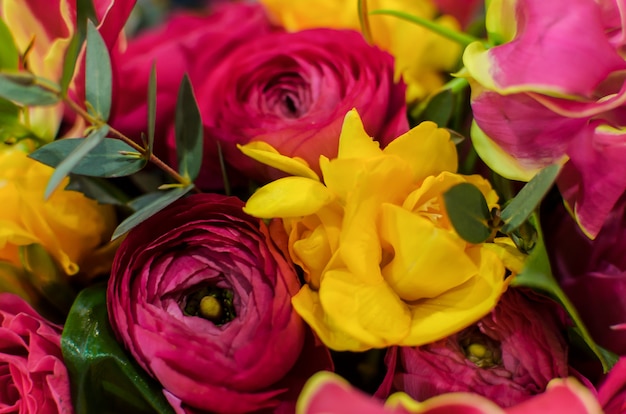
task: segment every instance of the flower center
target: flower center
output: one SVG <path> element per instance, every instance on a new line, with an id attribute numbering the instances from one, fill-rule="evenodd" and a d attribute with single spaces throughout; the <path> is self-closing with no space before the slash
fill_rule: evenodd
<path id="1" fill-rule="evenodd" d="M 467 359 L 475 364 L 478 368 L 490 368 L 501 364 L 501 353 L 500 344 L 477 330 L 473 330 L 466 335 L 463 334 L 459 342 Z"/>
<path id="2" fill-rule="evenodd" d="M 233 320 L 236 316 L 233 301 L 234 295 L 232 291 L 227 289 L 211 286 L 193 292 L 187 296 L 186 301 L 182 309 L 185 315 L 190 316 L 197 316 L 213 322 L 217 326 L 223 325 Z"/>

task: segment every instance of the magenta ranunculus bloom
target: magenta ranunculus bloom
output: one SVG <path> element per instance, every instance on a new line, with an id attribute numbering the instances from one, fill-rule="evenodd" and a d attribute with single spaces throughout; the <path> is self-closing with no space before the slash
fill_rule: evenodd
<path id="1" fill-rule="evenodd" d="M 626 189 L 626 81 L 626 62 L 624 58 L 626 8 L 617 0 L 518 0 L 505 2 L 492 2 L 487 11 L 487 27 L 489 38 L 497 46 L 486 49 L 482 42 L 474 42 L 466 48 L 463 59 L 472 90 L 472 109 L 475 121 L 472 131 L 472 138 L 478 153 L 492 169 L 509 179 L 527 181 L 541 168 L 553 163 L 566 163 L 558 179 L 559 188 L 587 237 L 594 238 L 616 202 Z"/>
<path id="2" fill-rule="evenodd" d="M 147 131 L 147 95 L 150 72 L 153 62 L 156 63 L 157 77 L 156 135 L 155 142 L 157 155 L 166 157 L 164 140 L 173 123 L 178 90 L 183 76 L 187 72 L 194 88 L 210 75 L 210 72 L 228 53 L 239 45 L 264 34 L 272 29 L 261 5 L 238 2 L 231 4 L 218 4 L 201 12 L 181 11 L 175 12 L 161 25 L 141 33 L 137 37 L 129 39 L 125 52 L 115 54 L 114 78 L 115 84 L 111 124 L 118 129 L 136 140 Z M 215 170 L 219 175 L 219 166 Z"/>
<path id="3" fill-rule="evenodd" d="M 595 240 L 589 240 L 580 230 L 574 221 L 568 216 L 563 207 L 559 207 L 552 211 L 544 211 L 542 215 L 542 225 L 553 272 L 563 289 L 575 306 L 593 338 L 600 345 L 620 355 L 626 355 L 626 264 L 626 196 L 622 198 L 608 217 Z"/>
<path id="4" fill-rule="evenodd" d="M 251 179 L 262 182 L 281 176 L 279 171 L 258 163 L 241 153 L 236 145 L 256 141 L 267 142 L 285 156 L 302 158 L 319 173 L 319 156 L 324 155 L 330 158 L 336 157 L 340 130 L 346 113 L 353 108 L 357 109 L 362 118 L 366 132 L 380 141 L 383 145 L 408 130 L 405 99 L 405 84 L 394 82 L 394 62 L 392 56 L 367 43 L 357 31 L 324 29 L 312 29 L 292 33 L 276 32 L 258 36 L 241 45 L 210 71 L 196 90 L 204 122 L 207 126 L 207 147 L 216 147 L 215 139 L 219 143 L 232 170 L 242 172 Z M 207 159 L 207 165 L 216 163 Z M 173 145 L 172 135 L 169 142 Z"/>
<path id="5" fill-rule="evenodd" d="M 24 300 L 15 295 L 4 293 L 0 295 L 0 412 L 5 413 L 36 414 L 70 413 L 74 411 L 72 405 L 68 372 L 64 364 L 60 346 L 60 339 L 62 328 L 49 322 L 32 309 Z"/>
<path id="6" fill-rule="evenodd" d="M 532 396 L 543 392 L 552 378 L 562 378 L 571 375 L 567 359 L 567 345 L 563 332 L 565 326 L 562 320 L 564 313 L 555 303 L 530 291 L 509 288 L 493 311 L 474 325 L 441 341 L 420 347 L 395 347 L 389 349 L 386 358 L 388 372 L 376 395 L 385 398 L 390 392 L 403 391 L 419 401 L 448 392 L 473 392 L 493 400 L 498 406 L 509 407 L 521 403 Z"/>
<path id="7" fill-rule="evenodd" d="M 605 414 L 621 414 L 626 412 L 626 358 L 620 358 L 620 360 L 616 363 L 598 388 L 598 399 L 603 409 Z"/>
<path id="8" fill-rule="evenodd" d="M 332 369 L 329 353 L 317 340 L 291 306 L 291 297 L 299 290 L 299 282 L 292 266 L 270 239 L 268 228 L 262 221 L 246 215 L 242 210 L 243 203 L 237 198 L 211 194 L 198 194 L 178 201 L 130 231 L 116 254 L 108 287 L 108 306 L 111 324 L 118 337 L 142 367 L 163 385 L 165 395 L 178 412 L 203 412 L 238 413 L 267 409 L 273 412 L 290 412 L 303 384 L 312 373 L 322 369 Z"/>

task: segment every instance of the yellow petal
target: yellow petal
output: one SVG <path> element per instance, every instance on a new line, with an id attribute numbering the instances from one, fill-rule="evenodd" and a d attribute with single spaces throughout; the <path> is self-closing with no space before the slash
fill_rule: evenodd
<path id="1" fill-rule="evenodd" d="M 414 181 L 421 181 L 426 177 L 432 175 L 436 175 L 443 171 L 457 172 L 458 157 L 455 145 L 450 138 L 449 132 L 441 128 L 437 128 L 436 124 L 430 121 L 426 121 L 413 128 L 409 131 L 392 141 L 384 150 L 384 154 L 395 155 L 406 161 L 413 168 Z"/>
<path id="2" fill-rule="evenodd" d="M 280 218 L 306 216 L 314 213 L 334 199 L 334 195 L 322 184 L 318 181 L 301 177 L 287 177 L 272 182 L 258 189 L 248 200 L 243 210 L 248 214 L 256 217 L 265 218 Z"/>
<path id="3" fill-rule="evenodd" d="M 345 115 L 340 137 L 338 153 L 337 159 L 358 158 L 368 158 L 377 156 L 381 154 L 378 142 L 373 140 L 365 131 L 360 117 L 356 109 L 352 109 Z"/>
<path id="4" fill-rule="evenodd" d="M 412 213 L 396 205 L 384 204 L 381 213 L 381 238 L 391 246 L 394 257 L 383 269 L 383 275 L 386 281 L 403 300 L 412 301 L 425 298 L 434 298 L 462 284 L 476 274 L 478 269 L 471 259 L 464 254 L 466 243 L 452 233 L 436 227 L 433 222 L 421 216 Z"/>
<path id="5" fill-rule="evenodd" d="M 255 160 L 272 167 L 280 170 L 294 176 L 298 176 L 308 178 L 319 181 L 319 178 L 315 171 L 314 172 L 302 158 L 292 158 L 282 155 L 273 147 L 269 144 L 263 141 L 254 141 L 242 146 L 237 143 L 237 147 L 246 155 Z"/>
<path id="6" fill-rule="evenodd" d="M 411 333 L 399 344 L 405 346 L 418 346 L 442 339 L 465 328 L 483 317 L 495 307 L 507 284 L 504 280 L 504 266 L 498 257 L 492 252 L 484 249 L 480 246 L 470 248 L 467 252 L 479 267 L 477 274 L 462 285 L 435 298 L 421 301 L 410 306 L 412 314 L 412 320 Z"/>

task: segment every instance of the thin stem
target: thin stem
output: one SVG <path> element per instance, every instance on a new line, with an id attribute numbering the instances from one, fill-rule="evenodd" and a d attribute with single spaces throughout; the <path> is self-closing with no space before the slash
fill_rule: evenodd
<path id="1" fill-rule="evenodd" d="M 63 101 L 78 115 L 85 119 L 85 120 L 98 127 L 106 124 L 106 123 L 90 114 L 79 105 L 67 96 L 63 96 Z M 176 181 L 184 185 L 192 184 L 159 158 L 150 152 L 149 161 L 169 175 Z M 109 130 L 110 134 L 121 140 L 133 148 L 144 157 L 149 151 L 113 127 L 109 126 Z M 194 191 L 199 193 L 201 191 L 194 185 Z"/>

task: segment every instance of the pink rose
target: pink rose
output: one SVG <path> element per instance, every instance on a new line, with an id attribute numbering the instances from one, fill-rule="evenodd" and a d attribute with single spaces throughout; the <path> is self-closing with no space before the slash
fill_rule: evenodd
<path id="1" fill-rule="evenodd" d="M 114 101 L 111 120 L 112 125 L 132 138 L 139 139 L 141 133 L 147 131 L 147 91 L 152 63 L 156 62 L 157 77 L 156 136 L 155 142 L 157 155 L 164 156 L 165 147 L 163 141 L 169 128 L 173 125 L 178 89 L 185 72 L 189 75 L 192 85 L 197 85 L 203 80 L 225 55 L 238 45 L 270 30 L 270 25 L 260 5 L 241 3 L 220 4 L 203 12 L 179 11 L 172 14 L 165 23 L 130 39 L 126 51 L 115 55 L 116 61 L 114 77 L 117 83 L 114 92 Z"/>
<path id="2" fill-rule="evenodd" d="M 319 156 L 336 157 L 339 135 L 345 114 L 353 108 L 357 109 L 363 120 L 366 132 L 380 140 L 383 146 L 409 129 L 406 113 L 404 84 L 394 82 L 393 56 L 367 44 L 359 32 L 346 30 L 312 29 L 292 33 L 276 32 L 257 36 L 237 48 L 208 73 L 204 80 L 197 88 L 197 96 L 203 119 L 208 128 L 206 147 L 214 151 L 218 141 L 229 165 L 235 172 L 242 172 L 251 179 L 262 182 L 281 176 L 278 171 L 252 160 L 241 153 L 237 146 L 252 141 L 265 141 L 285 156 L 302 158 L 319 173 Z M 201 181 L 211 178 L 206 169 L 201 175 Z M 205 158 L 207 165 L 217 165 L 216 161 Z M 170 135 L 169 145 L 174 146 L 174 136 Z"/>
<path id="3" fill-rule="evenodd" d="M 621 355 L 626 354 L 626 313 L 626 256 L 624 252 L 626 244 L 626 198 L 622 197 L 608 217 L 595 240 L 589 240 L 560 203 L 553 211 L 545 211 L 542 216 L 545 237 L 553 271 L 565 292 L 572 301 L 592 336 L 602 346 Z"/>
<path id="4" fill-rule="evenodd" d="M 564 325 L 561 320 L 562 311 L 555 303 L 531 292 L 510 288 L 502 297 L 497 307 L 475 325 L 445 339 L 422 347 L 395 347 L 390 349 L 386 357 L 388 373 L 376 395 L 384 398 L 391 391 L 403 391 L 419 401 L 448 392 L 473 392 L 489 398 L 501 407 L 510 407 L 544 391 L 551 379 L 570 376 L 567 359 L 567 346 L 563 333 Z"/>
<path id="5" fill-rule="evenodd" d="M 60 345 L 60 337 L 62 328 L 47 321 L 33 310 L 24 300 L 14 295 L 5 293 L 0 295 L 0 412 L 26 414 L 69 413 L 73 413 L 68 373 L 63 361 Z"/>
<path id="6" fill-rule="evenodd" d="M 199 194 L 178 201 L 132 230 L 119 248 L 114 262 L 108 289 L 108 305 L 111 324 L 118 337 L 143 368 L 163 385 L 165 395 L 178 412 L 198 412 L 202 411 L 234 413 L 271 409 L 275 412 L 290 412 L 304 382 L 314 371 L 332 368 L 328 351 L 317 343 L 311 332 L 291 307 L 291 297 L 299 290 L 299 282 L 292 266 L 272 243 L 266 224 L 241 212 L 243 204 L 239 199 L 211 194 Z"/>
<path id="7" fill-rule="evenodd" d="M 620 414 L 626 412 L 626 358 L 621 358 L 611 370 L 598 389 L 598 399 L 603 409 L 606 414 Z"/>

